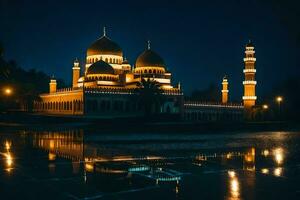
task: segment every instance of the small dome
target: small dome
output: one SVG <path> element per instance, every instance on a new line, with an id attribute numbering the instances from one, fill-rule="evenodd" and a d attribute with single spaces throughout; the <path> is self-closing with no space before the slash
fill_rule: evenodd
<path id="1" fill-rule="evenodd" d="M 102 60 L 100 60 L 96 62 L 90 66 L 87 70 L 87 75 L 90 74 L 114 74 L 114 70 L 111 65 L 110 65 Z"/>
<path id="2" fill-rule="evenodd" d="M 139 67 L 149 66 L 158 67 L 163 67 L 164 69 L 165 65 L 163 59 L 156 53 L 150 49 L 146 49 L 137 59 L 136 61 L 136 65 L 137 69 Z"/>
<path id="3" fill-rule="evenodd" d="M 125 58 L 122 63 L 123 64 L 129 64 L 128 60 Z"/>
<path id="4" fill-rule="evenodd" d="M 93 43 L 88 49 L 87 52 L 87 56 L 98 55 L 113 55 L 122 56 L 122 50 L 118 44 L 114 42 L 106 36 L 104 35 Z"/>

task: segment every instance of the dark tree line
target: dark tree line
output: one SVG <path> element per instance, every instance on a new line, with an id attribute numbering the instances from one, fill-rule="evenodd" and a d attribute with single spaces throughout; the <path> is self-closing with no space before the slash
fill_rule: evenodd
<path id="1" fill-rule="evenodd" d="M 216 84 L 211 83 L 208 88 L 207 88 L 203 90 L 194 90 L 190 96 L 186 96 L 185 99 L 188 100 L 194 101 L 209 102 L 219 102 L 221 101 L 220 90 Z"/>
<path id="2" fill-rule="evenodd" d="M 49 84 L 50 76 L 41 71 L 38 71 L 34 69 L 26 70 L 20 67 L 15 61 L 11 60 L 7 61 L 4 57 L 4 50 L 2 45 L 0 43 L 0 92 L 1 90 L 0 97 L 0 110 L 7 109 L 21 109 L 19 108 L 31 111 L 34 100 L 39 100 L 39 94 L 41 93 L 48 92 L 49 88 Z M 10 87 L 12 91 L 11 95 L 5 95 L 5 89 Z M 59 80 L 59 86 L 64 86 L 63 81 Z"/>

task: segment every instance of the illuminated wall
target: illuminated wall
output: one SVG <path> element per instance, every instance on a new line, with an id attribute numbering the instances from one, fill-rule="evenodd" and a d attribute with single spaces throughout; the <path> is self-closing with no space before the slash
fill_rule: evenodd
<path id="1" fill-rule="evenodd" d="M 224 104 L 228 103 L 228 92 L 229 94 L 228 85 L 228 81 L 226 75 L 223 79 L 222 84 L 222 103 Z"/>

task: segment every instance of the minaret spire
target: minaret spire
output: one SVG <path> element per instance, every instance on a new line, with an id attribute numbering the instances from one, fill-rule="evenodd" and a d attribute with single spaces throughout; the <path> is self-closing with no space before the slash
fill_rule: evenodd
<path id="1" fill-rule="evenodd" d="M 150 50 L 151 48 L 151 41 L 149 39 L 147 42 L 147 49 Z"/>
<path id="2" fill-rule="evenodd" d="M 103 30 L 103 36 L 106 36 L 106 27 L 104 25 Z"/>

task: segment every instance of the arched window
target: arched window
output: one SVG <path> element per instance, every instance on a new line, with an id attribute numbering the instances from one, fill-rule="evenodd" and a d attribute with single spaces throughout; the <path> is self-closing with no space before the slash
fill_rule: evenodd
<path id="1" fill-rule="evenodd" d="M 116 59 L 114 57 L 113 62 L 114 63 L 116 63 Z"/>
<path id="2" fill-rule="evenodd" d="M 108 60 L 109 59 L 105 58 L 105 62 L 108 62 Z"/>
<path id="3" fill-rule="evenodd" d="M 150 68 L 149 73 L 152 73 L 152 70 Z"/>
<path id="4" fill-rule="evenodd" d="M 109 62 L 112 63 L 112 59 L 111 57 Z"/>
<path id="5" fill-rule="evenodd" d="M 156 69 L 155 70 L 154 68 L 153 73 L 156 73 Z"/>

